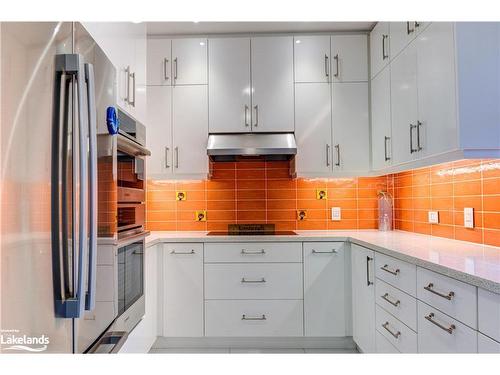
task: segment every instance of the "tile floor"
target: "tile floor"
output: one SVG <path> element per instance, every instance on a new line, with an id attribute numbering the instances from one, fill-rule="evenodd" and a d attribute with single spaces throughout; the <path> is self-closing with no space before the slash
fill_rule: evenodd
<path id="1" fill-rule="evenodd" d="M 152 348 L 149 353 L 160 354 L 346 354 L 357 353 L 356 349 L 345 349 L 323 348 L 312 349 L 294 348 L 267 348 L 263 349 L 255 348 Z"/>

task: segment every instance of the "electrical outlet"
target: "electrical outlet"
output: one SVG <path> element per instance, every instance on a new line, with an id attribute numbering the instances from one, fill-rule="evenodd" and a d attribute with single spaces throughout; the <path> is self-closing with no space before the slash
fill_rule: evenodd
<path id="1" fill-rule="evenodd" d="M 339 207 L 332 207 L 331 210 L 331 220 L 334 221 L 340 221 L 341 219 L 341 208 Z"/>
<path id="2" fill-rule="evenodd" d="M 436 224 L 439 223 L 439 216 L 438 211 L 429 211 L 428 214 L 428 222 L 432 224 Z"/>
<path id="3" fill-rule="evenodd" d="M 472 208 L 464 208 L 464 227 L 467 228 L 474 228 L 474 209 Z"/>

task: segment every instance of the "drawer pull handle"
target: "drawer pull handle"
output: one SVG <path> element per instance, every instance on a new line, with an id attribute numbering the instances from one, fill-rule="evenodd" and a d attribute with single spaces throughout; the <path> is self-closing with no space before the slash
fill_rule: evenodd
<path id="1" fill-rule="evenodd" d="M 247 279 L 243 277 L 241 280 L 241 283 L 265 283 L 266 281 L 264 277 L 263 277 L 260 279 Z"/>
<path id="2" fill-rule="evenodd" d="M 265 314 L 262 314 L 262 316 L 253 317 L 249 317 L 245 315 L 247 314 L 243 314 L 241 320 L 256 321 L 262 321 L 267 320 L 267 318 Z"/>
<path id="3" fill-rule="evenodd" d="M 312 251 L 313 254 L 337 254 L 338 252 L 337 250 L 333 249 L 330 251 L 318 251 L 314 249 Z"/>
<path id="4" fill-rule="evenodd" d="M 386 264 L 380 269 L 382 270 L 396 276 L 400 273 L 400 269 L 397 269 L 393 271 L 389 269 L 387 264 Z"/>
<path id="5" fill-rule="evenodd" d="M 434 313 L 430 313 L 429 315 L 425 316 L 425 319 L 442 329 L 450 334 L 452 334 L 456 327 L 454 324 L 452 324 L 448 327 L 446 327 L 435 321 L 433 318 L 435 316 Z"/>
<path id="6" fill-rule="evenodd" d="M 401 334 L 401 332 L 400 331 L 394 332 L 390 329 L 389 328 L 389 322 L 386 321 L 383 325 L 382 323 L 382 327 L 391 334 L 394 338 L 398 339 Z"/>
<path id="7" fill-rule="evenodd" d="M 444 294 L 434 290 L 433 287 L 434 287 L 433 283 L 429 283 L 428 285 L 424 287 L 424 289 L 430 292 L 448 300 L 450 300 L 454 297 L 455 293 L 452 291 L 451 290 L 448 294 Z"/>
<path id="8" fill-rule="evenodd" d="M 385 300 L 387 302 L 396 307 L 398 307 L 400 304 L 400 300 L 396 300 L 395 302 L 391 301 L 388 297 L 390 296 L 388 295 L 390 294 L 386 293 L 380 297 Z"/>
<path id="9" fill-rule="evenodd" d="M 170 254 L 179 255 L 190 255 L 195 254 L 195 252 L 193 248 L 191 251 L 186 252 L 182 252 L 174 250 L 171 251 Z"/>
<path id="10" fill-rule="evenodd" d="M 265 250 L 263 249 L 256 251 L 249 251 L 245 249 L 242 249 L 241 252 L 242 255 L 262 255 L 266 254 Z"/>

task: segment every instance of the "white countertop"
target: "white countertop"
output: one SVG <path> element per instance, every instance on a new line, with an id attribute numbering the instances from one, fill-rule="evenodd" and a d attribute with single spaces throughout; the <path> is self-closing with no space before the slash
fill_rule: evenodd
<path id="1" fill-rule="evenodd" d="M 440 273 L 496 293 L 500 293 L 500 247 L 496 247 L 401 231 L 382 232 L 375 230 L 354 230 L 350 231 L 296 231 L 297 235 L 261 236 L 207 236 L 207 232 L 152 232 L 146 239 L 147 247 L 152 246 L 160 242 L 274 242 L 279 241 L 283 242 L 324 241 L 348 241 Z"/>

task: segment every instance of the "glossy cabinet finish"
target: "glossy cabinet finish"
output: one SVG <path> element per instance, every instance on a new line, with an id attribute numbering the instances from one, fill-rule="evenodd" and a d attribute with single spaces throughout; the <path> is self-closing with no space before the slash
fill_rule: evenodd
<path id="1" fill-rule="evenodd" d="M 170 337 L 198 337 L 203 336 L 203 259 L 203 244 L 163 244 L 163 278 L 162 282 L 163 294 L 163 336 Z"/>
<path id="2" fill-rule="evenodd" d="M 390 56 L 389 26 L 389 22 L 378 22 L 370 34 L 370 58 L 371 78 L 375 77 L 389 62 Z"/>
<path id="3" fill-rule="evenodd" d="M 210 45 L 209 52 L 209 125 L 210 133 L 238 133 L 251 131 L 251 94 L 250 63 L 250 38 L 215 38 L 209 40 Z"/>
<path id="4" fill-rule="evenodd" d="M 172 65 L 171 48 L 172 48 L 171 39 L 153 39 L 149 38 L 147 42 L 147 85 L 171 85 L 172 83 L 171 69 Z"/>
<path id="5" fill-rule="evenodd" d="M 245 243 L 241 242 L 235 243 L 207 243 L 204 248 L 205 256 L 205 263 L 275 263 L 279 262 L 294 263 L 302 263 L 302 247 L 301 243 L 273 242 L 266 243 L 254 242 Z"/>
<path id="6" fill-rule="evenodd" d="M 293 37 L 285 36 L 276 37 L 257 37 L 251 39 L 251 68 L 252 106 L 251 115 L 253 132 L 294 132 L 294 96 L 293 73 Z"/>
<path id="7" fill-rule="evenodd" d="M 417 334 L 411 329 L 379 306 L 377 304 L 376 309 L 376 330 L 380 333 L 401 353 L 417 353 Z"/>
<path id="8" fill-rule="evenodd" d="M 416 22 L 414 21 L 409 21 L 405 22 L 389 22 L 390 35 L 391 57 L 397 56 L 411 41 L 415 39 L 417 31 Z"/>
<path id="9" fill-rule="evenodd" d="M 326 83 L 304 83 L 295 85 L 295 134 L 298 151 L 295 158 L 296 166 L 296 170 L 299 175 L 327 175 L 331 173 L 333 164 L 332 157 L 332 119 L 330 89 L 330 85 Z"/>
<path id="10" fill-rule="evenodd" d="M 311 35 L 305 36 L 294 36 L 294 79 L 295 83 L 326 83 L 331 82 L 331 70 L 330 47 L 330 36 L 322 35 L 315 36 Z"/>
<path id="11" fill-rule="evenodd" d="M 392 165 L 392 141 L 391 118 L 391 91 L 390 66 L 388 65 L 375 77 L 371 80 L 371 138 L 372 160 L 372 170 L 380 170 Z"/>
<path id="12" fill-rule="evenodd" d="M 478 353 L 482 354 L 491 353 L 489 354 L 497 353 L 495 354 L 500 354 L 500 342 L 498 342 L 492 339 L 491 338 L 480 333 L 478 333 Z"/>
<path id="13" fill-rule="evenodd" d="M 354 244 L 351 244 L 351 251 L 352 293 L 352 311 L 353 339 L 363 353 L 372 353 L 376 351 L 375 336 L 376 329 L 375 308 L 375 289 L 374 284 L 375 280 L 375 276 L 373 267 L 375 254 L 373 251 Z"/>
<path id="14" fill-rule="evenodd" d="M 151 152 L 151 156 L 148 160 L 147 167 L 148 178 L 161 178 L 172 174 L 173 167 L 172 130 L 172 87 L 168 86 L 147 86 L 147 92 L 148 100 L 147 104 L 148 112 L 148 124 L 146 142 L 148 148 Z"/>
<path id="15" fill-rule="evenodd" d="M 207 45 L 208 43 L 206 38 L 179 38 L 175 39 L 172 39 L 171 72 L 171 80 L 173 85 L 200 85 L 207 84 L 208 75 L 207 68 Z"/>
<path id="16" fill-rule="evenodd" d="M 386 339 L 378 330 L 376 333 L 376 352 L 380 354 L 395 354 L 400 353 L 396 348 L 396 347 L 391 344 L 388 339 Z"/>
<path id="17" fill-rule="evenodd" d="M 366 35 L 335 35 L 331 37 L 331 82 L 366 82 L 368 79 L 368 47 L 367 45 L 368 39 Z"/>
<path id="18" fill-rule="evenodd" d="M 500 342 L 500 295 L 478 288 L 478 330 L 488 336 Z"/>
<path id="19" fill-rule="evenodd" d="M 345 276 L 346 254 L 349 255 L 343 242 L 324 242 L 320 243 L 304 243 L 304 330 L 305 336 L 332 337 L 346 337 L 346 289 Z"/>
<path id="20" fill-rule="evenodd" d="M 416 296 L 416 279 L 417 267 L 414 265 L 383 254 L 377 253 L 375 257 L 375 271 L 376 277 L 414 297 Z"/>
<path id="21" fill-rule="evenodd" d="M 417 302 L 415 298 L 377 278 L 375 289 L 376 303 L 384 309 L 413 330 L 417 332 Z"/>

